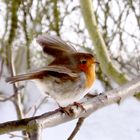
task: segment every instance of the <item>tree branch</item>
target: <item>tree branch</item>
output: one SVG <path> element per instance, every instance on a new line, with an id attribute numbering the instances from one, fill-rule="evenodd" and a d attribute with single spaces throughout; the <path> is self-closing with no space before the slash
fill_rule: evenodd
<path id="1" fill-rule="evenodd" d="M 41 140 L 42 132 L 42 128 L 40 124 L 41 123 L 37 121 L 39 120 L 33 120 L 29 122 L 28 125 L 27 131 L 29 135 L 30 140 Z"/>
<path id="2" fill-rule="evenodd" d="M 68 138 L 67 140 L 73 140 L 73 139 L 76 135 L 80 129 L 85 119 L 85 117 L 80 117 L 82 118 L 79 118 L 77 123 L 74 129 L 71 134 Z"/>
<path id="3" fill-rule="evenodd" d="M 111 78 L 119 84 L 121 85 L 122 84 L 126 83 L 128 81 L 128 77 L 119 71 L 112 63 L 109 55 L 107 49 L 106 45 L 102 36 L 99 30 L 96 20 L 94 12 L 94 8 L 93 5 L 92 0 L 80 0 L 80 4 L 83 15 L 83 16 L 85 23 L 86 27 L 88 31 L 94 46 L 97 56 L 98 60 L 100 61 L 100 65 L 102 70 L 107 76 Z"/>
<path id="4" fill-rule="evenodd" d="M 54 111 L 42 114 L 42 115 L 37 116 L 29 118 L 13 121 L 11 121 L 3 123 L 0 124 L 0 134 L 4 134 L 9 132 L 23 130 L 29 130 L 29 125 L 30 127 L 30 129 L 36 129 L 37 131 L 36 126 L 41 126 L 40 127 L 41 129 L 44 128 L 51 127 L 67 122 L 77 118 L 90 116 L 89 115 L 94 112 L 98 109 L 105 106 L 113 103 L 118 102 L 122 99 L 127 98 L 125 97 L 130 96 L 140 92 L 140 77 L 136 78 L 138 79 L 133 80 L 122 86 L 116 89 L 106 92 L 106 93 L 93 98 L 90 98 L 86 101 L 82 103 L 83 106 L 86 110 L 86 112 L 81 109 L 82 108 L 78 108 L 75 106 L 71 106 L 72 111 L 73 109 L 74 115 L 71 117 L 69 116 L 64 113 L 61 112 L 60 109 L 58 109 Z M 30 123 L 33 121 L 34 121 L 34 123 Z M 36 122 L 36 125 L 35 124 Z"/>

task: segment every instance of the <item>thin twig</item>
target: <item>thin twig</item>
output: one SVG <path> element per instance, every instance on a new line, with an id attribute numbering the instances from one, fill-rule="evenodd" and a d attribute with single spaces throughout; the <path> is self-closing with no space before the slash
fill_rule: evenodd
<path id="1" fill-rule="evenodd" d="M 40 107 L 46 100 L 47 97 L 44 97 L 38 105 L 33 108 L 35 109 L 32 116 L 36 116 L 35 115 L 37 111 Z"/>
<path id="2" fill-rule="evenodd" d="M 34 110 L 34 111 L 32 115 L 32 116 L 36 116 L 35 115 L 37 111 L 44 102 L 45 102 L 46 98 L 49 98 L 47 96 L 42 99 L 37 99 L 30 108 L 26 111 L 24 113 L 26 116 L 33 108 Z"/>
<path id="3" fill-rule="evenodd" d="M 4 59 L 2 59 L 0 67 L 0 78 L 1 80 L 3 69 Z"/>
<path id="4" fill-rule="evenodd" d="M 8 133 L 9 136 L 10 134 L 10 138 L 18 137 L 19 138 L 27 138 L 27 136 L 17 135 L 12 133 Z"/>
<path id="5" fill-rule="evenodd" d="M 77 123 L 74 129 L 71 134 L 68 138 L 67 140 L 73 140 L 73 139 L 76 135 L 80 129 L 85 119 L 85 117 L 80 117 L 82 118 L 79 118 Z"/>
<path id="6" fill-rule="evenodd" d="M 13 95 L 12 93 L 12 95 L 8 97 L 4 97 L 0 99 L 0 102 L 5 102 L 11 100 L 15 97 L 18 96 L 16 95 L 20 93 L 21 92 L 17 92 L 25 87 L 22 85 L 18 87 L 17 87 L 14 93 Z"/>

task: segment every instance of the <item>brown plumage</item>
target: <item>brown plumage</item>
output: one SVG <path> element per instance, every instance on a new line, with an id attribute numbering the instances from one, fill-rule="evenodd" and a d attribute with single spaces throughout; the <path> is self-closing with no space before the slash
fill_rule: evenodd
<path id="1" fill-rule="evenodd" d="M 37 37 L 37 42 L 41 45 L 43 52 L 50 55 L 54 57 L 54 59 L 52 63 L 51 63 L 47 66 L 46 67 L 35 70 L 26 74 L 23 74 L 12 77 L 7 78 L 6 81 L 12 83 L 25 80 L 34 80 L 43 92 L 47 92 L 50 96 L 54 98 L 60 106 L 65 106 L 70 104 L 81 99 L 89 91 L 93 84 L 95 80 L 95 64 L 97 63 L 94 58 L 92 54 L 87 53 L 83 53 L 77 52 L 75 48 L 73 46 L 66 43 L 64 41 L 57 37 L 51 36 L 45 34 Z"/>

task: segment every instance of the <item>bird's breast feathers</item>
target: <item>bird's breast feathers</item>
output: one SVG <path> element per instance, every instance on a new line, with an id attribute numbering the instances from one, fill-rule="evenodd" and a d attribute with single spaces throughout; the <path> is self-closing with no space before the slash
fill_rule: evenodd
<path id="1" fill-rule="evenodd" d="M 78 101 L 84 97 L 87 93 L 89 89 L 90 88 L 86 88 L 86 82 L 87 78 L 84 72 L 81 72 L 78 77 L 74 80 L 70 79 L 65 81 L 60 81 L 60 78 L 52 77 L 54 76 L 44 77 L 44 78 L 40 80 L 36 80 L 36 84 L 40 89 L 43 92 L 48 93 L 51 97 L 55 99 L 60 106 L 66 106 L 73 103 L 74 102 Z"/>

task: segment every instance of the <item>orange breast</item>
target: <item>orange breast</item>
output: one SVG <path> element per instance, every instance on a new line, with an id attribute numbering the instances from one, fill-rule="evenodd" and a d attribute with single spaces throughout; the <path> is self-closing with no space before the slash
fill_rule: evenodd
<path id="1" fill-rule="evenodd" d="M 92 59 L 88 59 L 86 64 L 81 64 L 80 66 L 80 70 L 84 72 L 86 75 L 87 80 L 86 83 L 86 87 L 89 88 L 93 85 L 94 82 L 96 77 L 95 72 L 95 64 L 93 60 Z"/>
<path id="2" fill-rule="evenodd" d="M 95 66 L 92 66 L 85 71 L 87 79 L 86 83 L 86 87 L 90 88 L 93 84 L 95 80 L 96 77 L 95 72 Z"/>

